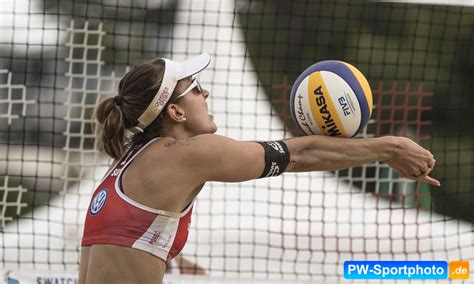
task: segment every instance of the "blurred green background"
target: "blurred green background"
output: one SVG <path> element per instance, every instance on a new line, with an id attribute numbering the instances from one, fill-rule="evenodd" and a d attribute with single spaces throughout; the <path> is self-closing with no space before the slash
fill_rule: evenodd
<path id="1" fill-rule="evenodd" d="M 264 1 L 237 1 L 238 18 L 243 28 L 249 53 L 263 86 L 273 102 L 276 111 L 297 136 L 299 132 L 294 127 L 288 107 L 281 99 L 281 91 L 271 87 L 282 83 L 283 76 L 287 76 L 290 84 L 309 66 L 321 60 L 334 59 L 348 62 L 356 66 L 367 78 L 373 90 L 380 81 L 387 85 L 396 80 L 399 85 L 408 84 L 414 88 L 422 83 L 424 92 L 433 93 L 431 116 L 423 119 L 432 120 L 432 127 L 428 128 L 430 138 L 419 142 L 434 153 L 437 163 L 432 175 L 441 181 L 441 189 L 422 184 L 410 202 L 415 206 L 474 222 L 473 155 L 474 121 L 473 117 L 474 99 L 472 92 L 474 85 L 474 7 L 468 7 L 383 3 L 356 0 L 352 1 L 283 1 L 268 0 Z M 357 175 L 361 173 L 361 168 L 339 174 Z M 373 177 L 375 172 L 366 172 L 366 177 Z M 399 115 L 395 114 L 395 119 L 404 119 Z"/>

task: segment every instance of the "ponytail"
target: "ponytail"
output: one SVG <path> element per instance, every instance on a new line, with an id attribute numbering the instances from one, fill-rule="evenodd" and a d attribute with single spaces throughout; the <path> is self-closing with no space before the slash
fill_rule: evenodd
<path id="1" fill-rule="evenodd" d="M 97 124 L 95 133 L 96 133 L 98 148 L 104 150 L 111 158 L 118 159 L 123 155 L 125 147 L 128 142 L 125 136 L 125 124 L 122 111 L 115 101 L 113 97 L 104 100 L 97 106 L 94 112 L 94 116 Z"/>

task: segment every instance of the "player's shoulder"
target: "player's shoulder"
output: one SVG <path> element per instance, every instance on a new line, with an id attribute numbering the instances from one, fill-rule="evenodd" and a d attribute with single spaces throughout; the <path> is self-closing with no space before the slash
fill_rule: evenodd
<path id="1" fill-rule="evenodd" d="M 199 173 L 196 169 L 202 168 L 204 164 L 210 166 L 214 165 L 216 160 L 223 155 L 222 144 L 225 144 L 222 139 L 227 140 L 224 136 L 213 134 L 203 134 L 184 139 L 177 139 L 170 137 L 163 137 L 155 141 L 149 146 L 147 150 L 149 154 L 144 155 L 144 164 L 154 167 L 172 169 L 178 169 L 182 173 L 189 171 L 185 176 L 195 176 L 196 179 L 200 179 Z"/>
<path id="2" fill-rule="evenodd" d="M 162 157 L 167 155 L 171 155 L 175 156 L 182 153 L 187 155 L 204 151 L 214 148 L 228 139 L 227 137 L 215 134 L 201 134 L 185 139 L 178 139 L 171 137 L 162 137 L 153 142 L 149 147 L 152 152 Z"/>

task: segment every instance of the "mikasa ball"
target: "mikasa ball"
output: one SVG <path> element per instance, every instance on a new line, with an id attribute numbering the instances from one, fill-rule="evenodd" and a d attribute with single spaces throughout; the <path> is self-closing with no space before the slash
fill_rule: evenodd
<path id="1" fill-rule="evenodd" d="M 316 63 L 305 70 L 297 79 L 292 88 L 290 100 L 290 105 L 292 117 L 297 126 L 307 135 L 316 135 L 320 134 L 341 137 L 353 137 L 365 127 L 371 115 L 373 104 L 372 93 L 368 82 L 362 73 L 353 66 L 343 61 L 328 60 Z"/>

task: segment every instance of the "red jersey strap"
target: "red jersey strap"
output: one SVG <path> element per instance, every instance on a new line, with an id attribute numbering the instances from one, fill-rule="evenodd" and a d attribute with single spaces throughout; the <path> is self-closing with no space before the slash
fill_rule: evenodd
<path id="1" fill-rule="evenodd" d="M 125 165 L 129 162 L 134 159 L 136 155 L 140 152 L 141 149 L 145 148 L 150 144 L 159 139 L 161 137 L 157 137 L 150 140 L 146 143 L 143 143 L 130 146 L 120 159 L 107 173 L 103 178 L 101 181 L 102 182 L 107 178 L 111 176 L 115 177 L 119 175 L 121 169 L 123 169 Z"/>

